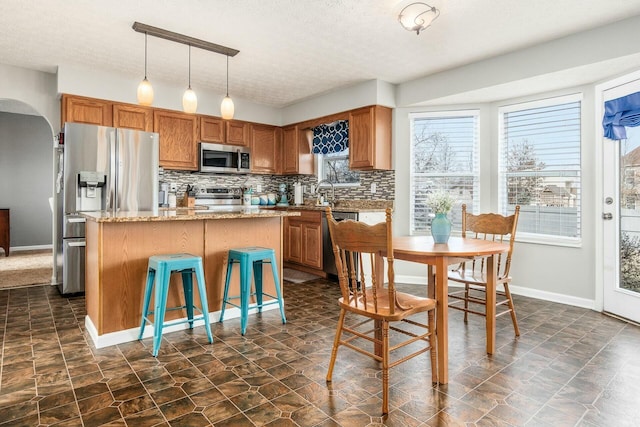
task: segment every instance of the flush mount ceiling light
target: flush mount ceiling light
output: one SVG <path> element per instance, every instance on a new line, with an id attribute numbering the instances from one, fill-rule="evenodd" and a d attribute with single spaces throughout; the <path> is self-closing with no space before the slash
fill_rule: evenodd
<path id="1" fill-rule="evenodd" d="M 138 103 L 145 106 L 149 106 L 152 104 L 154 95 L 152 86 L 151 85 L 147 78 L 147 33 L 145 33 L 145 49 L 144 72 L 144 79 L 140 83 L 137 90 L 137 95 Z"/>
<path id="2" fill-rule="evenodd" d="M 421 31 L 429 27 L 434 20 L 439 16 L 440 12 L 438 9 L 423 2 L 414 2 L 404 7 L 401 11 L 398 17 L 398 20 L 405 29 L 409 31 L 414 31 L 419 35 Z"/>
<path id="3" fill-rule="evenodd" d="M 226 91 L 226 95 L 221 104 L 221 114 L 223 119 L 229 120 L 233 118 L 234 114 L 234 104 L 228 93 L 228 81 L 229 73 L 228 69 L 229 65 L 229 56 L 227 56 L 227 68 Z"/>
<path id="4" fill-rule="evenodd" d="M 195 47 L 227 56 L 227 94 L 220 109 L 230 111 L 224 105 L 227 98 L 231 105 L 231 118 L 233 115 L 233 103 L 228 95 L 228 58 L 233 57 L 239 53 L 238 50 L 227 47 L 195 38 L 137 22 L 133 23 L 132 28 L 138 32 L 145 33 L 145 39 L 147 34 L 156 37 L 179 43 L 185 44 L 189 46 L 189 85 L 183 96 L 183 107 L 184 111 L 194 113 L 197 108 L 197 98 L 194 91 L 191 89 L 190 82 L 191 47 Z M 146 38 L 145 40 L 145 80 L 146 82 Z"/>
<path id="5" fill-rule="evenodd" d="M 188 88 L 184 93 L 182 103 L 184 112 L 189 113 L 195 113 L 197 109 L 197 97 L 195 93 L 192 89 L 190 83 L 190 77 L 191 55 L 191 46 L 189 46 L 188 77 Z"/>

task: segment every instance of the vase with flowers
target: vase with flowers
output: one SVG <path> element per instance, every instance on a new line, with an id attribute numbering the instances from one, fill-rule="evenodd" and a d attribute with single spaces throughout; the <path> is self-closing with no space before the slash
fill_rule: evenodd
<path id="1" fill-rule="evenodd" d="M 447 243 L 451 233 L 451 223 L 447 216 L 456 200 L 447 192 L 443 191 L 436 191 L 428 195 L 426 202 L 427 206 L 435 216 L 431 223 L 431 233 L 435 243 Z"/>

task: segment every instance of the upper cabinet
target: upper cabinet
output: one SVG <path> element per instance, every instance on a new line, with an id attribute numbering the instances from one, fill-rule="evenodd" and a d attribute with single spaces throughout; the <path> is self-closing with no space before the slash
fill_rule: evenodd
<path id="1" fill-rule="evenodd" d="M 229 144 L 245 146 L 250 146 L 250 132 L 251 124 L 247 122 L 240 121 L 234 120 L 226 121 L 226 138 L 225 142 Z"/>
<path id="2" fill-rule="evenodd" d="M 257 124 L 250 125 L 251 131 L 251 171 L 254 173 L 265 173 L 274 174 L 278 173 L 279 154 L 281 132 L 280 128 L 273 126 Z"/>
<path id="3" fill-rule="evenodd" d="M 299 126 L 289 126 L 282 129 L 282 174 L 314 174 L 314 157 L 311 151 L 311 140 L 313 134 L 311 129 L 300 129 Z"/>
<path id="4" fill-rule="evenodd" d="M 153 110 L 149 107 L 140 106 L 128 104 L 113 103 L 113 126 L 119 128 L 125 128 L 151 132 L 153 131 Z"/>
<path id="5" fill-rule="evenodd" d="M 200 124 L 200 133 L 199 137 L 200 141 L 212 143 L 217 143 L 221 144 L 225 142 L 225 124 L 223 119 L 215 117 L 209 116 L 199 116 Z"/>
<path id="6" fill-rule="evenodd" d="M 161 110 L 154 110 L 154 131 L 160 134 L 159 139 L 160 146 L 159 161 L 160 165 L 166 169 L 187 170 L 198 170 L 198 152 L 197 147 L 198 125 L 198 116 L 191 114 Z"/>
<path id="7" fill-rule="evenodd" d="M 61 117 L 62 121 L 62 125 L 67 122 L 84 123 L 105 126 L 113 126 L 113 114 L 112 109 L 113 103 L 109 101 L 62 94 L 62 112 Z"/>
<path id="8" fill-rule="evenodd" d="M 351 111 L 349 115 L 349 148 L 350 170 L 392 170 L 391 156 L 392 152 L 391 133 L 392 109 L 381 106 L 371 106 Z"/>

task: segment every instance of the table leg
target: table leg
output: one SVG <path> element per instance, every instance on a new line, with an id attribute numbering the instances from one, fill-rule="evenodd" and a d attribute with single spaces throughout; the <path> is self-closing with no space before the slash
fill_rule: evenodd
<path id="1" fill-rule="evenodd" d="M 448 259 L 444 256 L 440 256 L 436 258 L 435 268 L 436 272 L 435 277 L 435 297 L 437 302 L 436 311 L 437 358 L 438 364 L 438 380 L 440 384 L 448 384 L 448 273 L 447 275 Z"/>
<path id="2" fill-rule="evenodd" d="M 496 294 L 497 268 L 496 263 L 497 261 L 496 256 L 492 255 L 487 258 L 487 273 L 486 296 L 486 350 L 488 354 L 494 354 L 495 350 L 495 339 L 496 329 L 495 325 L 496 315 Z"/>

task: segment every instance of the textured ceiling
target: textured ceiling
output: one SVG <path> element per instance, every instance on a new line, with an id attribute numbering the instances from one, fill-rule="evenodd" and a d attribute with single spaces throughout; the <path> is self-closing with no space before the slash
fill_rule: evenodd
<path id="1" fill-rule="evenodd" d="M 418 36 L 401 28 L 397 21 L 398 11 L 409 1 L 384 0 L 116 0 L 0 0 L 0 28 L 0 63 L 54 73 L 59 64 L 91 66 L 141 79 L 144 72 L 144 35 L 130 28 L 137 21 L 240 50 L 239 54 L 230 60 L 229 94 L 261 104 L 278 107 L 366 80 L 378 79 L 396 84 L 529 46 L 640 14 L 640 0 L 440 0 L 431 2 L 443 11 L 433 25 Z M 148 77 L 151 82 L 164 81 L 187 85 L 188 46 L 148 37 Z M 220 94 L 225 93 L 226 57 L 194 48 L 192 52 L 191 84 L 195 91 L 205 87 Z"/>

